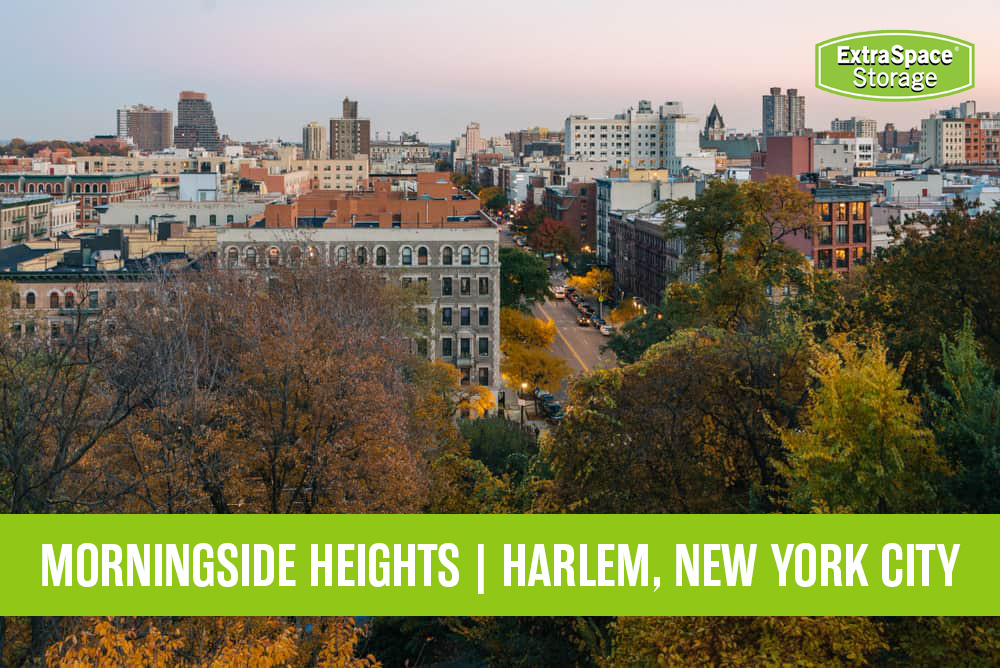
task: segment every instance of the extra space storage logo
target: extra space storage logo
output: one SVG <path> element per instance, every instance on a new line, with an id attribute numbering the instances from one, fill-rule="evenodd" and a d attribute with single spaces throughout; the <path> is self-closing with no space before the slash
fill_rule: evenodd
<path id="1" fill-rule="evenodd" d="M 917 100 L 948 96 L 974 87 L 974 45 L 966 41 L 940 34 L 916 31 L 888 30 L 849 34 L 816 44 L 816 88 L 843 96 L 862 99 L 896 101 Z"/>

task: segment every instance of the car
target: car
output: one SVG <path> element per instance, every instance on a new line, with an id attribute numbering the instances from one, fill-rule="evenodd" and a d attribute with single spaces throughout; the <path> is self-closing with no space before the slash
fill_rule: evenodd
<path id="1" fill-rule="evenodd" d="M 578 326 L 584 327 L 588 327 L 590 324 L 590 319 L 585 316 L 581 315 L 581 316 L 577 318 L 577 322 Z"/>
<path id="2" fill-rule="evenodd" d="M 590 323 L 596 328 L 600 327 L 600 325 L 604 324 L 604 320 L 596 314 L 592 314 L 590 317 Z"/>
<path id="3" fill-rule="evenodd" d="M 567 294 L 572 294 L 576 292 L 576 288 L 575 288 L 571 286 L 567 286 L 566 285 L 565 290 Z"/>
<path id="4" fill-rule="evenodd" d="M 615 332 L 612 326 L 606 324 L 602 324 L 599 329 L 600 333 L 605 336 L 610 336 Z"/>
<path id="5" fill-rule="evenodd" d="M 543 404 L 543 410 L 546 414 L 550 416 L 559 413 L 563 413 L 563 407 L 558 401 L 552 401 L 547 403 Z"/>
<path id="6" fill-rule="evenodd" d="M 567 292 L 567 299 L 572 303 L 575 305 L 578 304 L 579 299 L 573 293 Z"/>
<path id="7" fill-rule="evenodd" d="M 535 397 L 540 401 L 544 402 L 545 401 L 554 399 L 553 395 L 546 391 L 540 389 L 536 389 L 534 393 Z"/>
<path id="8" fill-rule="evenodd" d="M 566 295 L 565 291 L 562 287 L 558 287 L 553 290 L 553 296 L 558 300 L 564 299 Z"/>

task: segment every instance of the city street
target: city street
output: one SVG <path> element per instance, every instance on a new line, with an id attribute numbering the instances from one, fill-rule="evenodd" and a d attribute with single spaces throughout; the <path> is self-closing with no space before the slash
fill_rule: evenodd
<path id="1" fill-rule="evenodd" d="M 551 349 L 554 354 L 566 360 L 575 373 L 615 367 L 615 355 L 609 351 L 602 352 L 601 348 L 607 343 L 608 337 L 603 336 L 595 327 L 582 327 L 577 324 L 578 311 L 569 300 L 549 300 L 543 305 L 537 303 L 533 309 L 534 316 L 547 321 L 554 321 L 556 325 L 556 339 Z"/>

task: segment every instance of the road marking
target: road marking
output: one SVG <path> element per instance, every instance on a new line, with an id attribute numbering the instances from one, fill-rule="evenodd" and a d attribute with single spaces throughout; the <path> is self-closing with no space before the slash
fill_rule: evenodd
<path id="1" fill-rule="evenodd" d="M 584 362 L 565 336 L 564 336 L 559 327 L 556 323 L 555 331 L 567 347 L 584 372 L 590 373 L 590 367 Z M 538 306 L 543 315 L 551 322 L 555 322 L 545 309 L 543 305 L 539 302 Z"/>

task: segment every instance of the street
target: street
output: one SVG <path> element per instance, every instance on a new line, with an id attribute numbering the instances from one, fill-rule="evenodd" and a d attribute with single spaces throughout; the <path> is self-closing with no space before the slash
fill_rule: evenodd
<path id="1" fill-rule="evenodd" d="M 533 315 L 547 321 L 554 321 L 556 326 L 556 339 L 550 350 L 556 355 L 566 360 L 575 373 L 611 368 L 615 367 L 615 355 L 609 351 L 602 352 L 602 347 L 608 342 L 608 337 L 603 336 L 594 326 L 582 327 L 577 324 L 578 311 L 569 300 L 549 300 L 544 305 L 536 304 L 533 308 Z"/>

